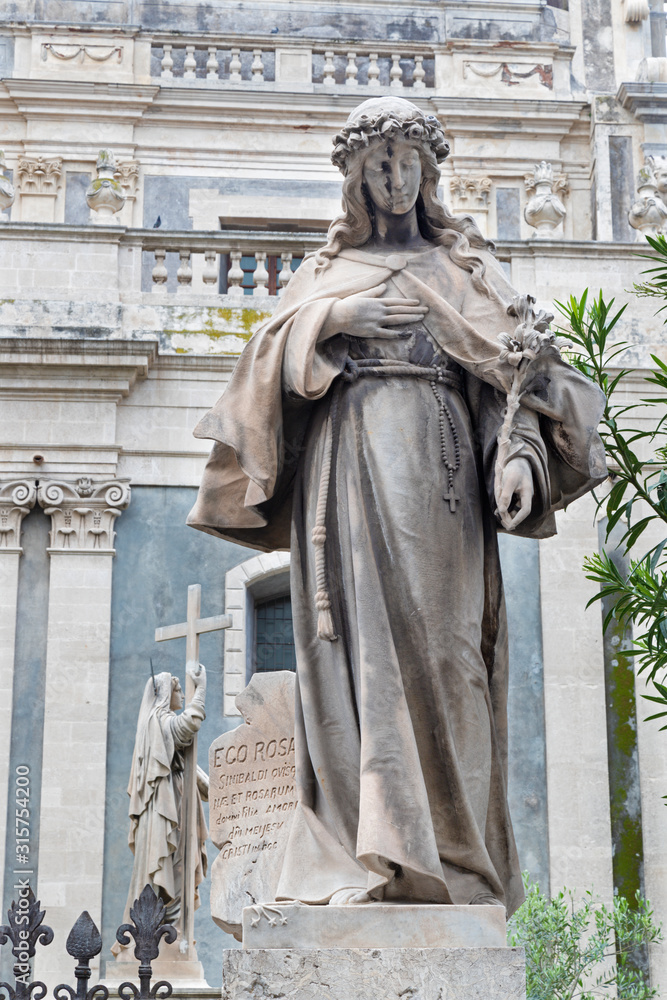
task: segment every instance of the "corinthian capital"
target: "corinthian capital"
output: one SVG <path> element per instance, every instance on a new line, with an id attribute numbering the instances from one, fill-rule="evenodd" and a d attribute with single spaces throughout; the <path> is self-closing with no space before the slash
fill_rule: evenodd
<path id="1" fill-rule="evenodd" d="M 35 482 L 30 480 L 16 480 L 0 484 L 0 552 L 9 552 L 21 554 L 22 550 L 20 542 L 22 518 L 35 506 L 37 492 Z"/>
<path id="2" fill-rule="evenodd" d="M 114 543 L 116 533 L 113 529 L 114 521 L 130 503 L 129 480 L 94 482 L 87 478 L 81 478 L 74 483 L 45 480 L 40 482 L 37 498 L 45 513 L 51 516 L 51 525 L 49 553 L 72 553 L 115 554 Z"/>

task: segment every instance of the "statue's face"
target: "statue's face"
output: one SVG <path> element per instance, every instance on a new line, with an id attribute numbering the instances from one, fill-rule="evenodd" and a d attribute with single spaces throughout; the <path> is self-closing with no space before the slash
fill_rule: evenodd
<path id="1" fill-rule="evenodd" d="M 399 135 L 374 147 L 367 155 L 363 167 L 363 179 L 371 199 L 376 206 L 385 212 L 396 215 L 404 215 L 412 209 L 418 197 L 421 178 L 421 164 L 418 151 L 414 144 Z"/>
<path id="2" fill-rule="evenodd" d="M 182 709 L 184 706 L 184 695 L 178 678 L 172 678 L 172 691 L 170 705 L 171 710 L 176 711 Z"/>

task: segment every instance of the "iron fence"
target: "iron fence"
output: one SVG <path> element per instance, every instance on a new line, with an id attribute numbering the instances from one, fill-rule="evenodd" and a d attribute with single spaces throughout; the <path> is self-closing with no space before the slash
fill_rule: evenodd
<path id="1" fill-rule="evenodd" d="M 162 938 L 170 944 L 176 941 L 176 928 L 165 919 L 165 906 L 148 883 L 130 909 L 131 922 L 122 924 L 116 932 L 116 939 L 122 946 L 128 946 L 134 938 L 134 957 L 140 961 L 138 972 L 140 986 L 128 981 L 119 984 L 118 995 L 124 1000 L 167 1000 L 172 994 L 172 984 L 162 979 L 151 987 L 152 963 L 157 959 Z M 54 931 L 44 923 L 45 913 L 30 886 L 19 887 L 18 897 L 8 910 L 8 923 L 0 926 L 0 946 L 11 942 L 14 961 L 13 971 L 15 983 L 0 982 L 0 995 L 7 1000 L 42 1000 L 49 993 L 46 984 L 40 981 L 30 981 L 32 960 L 36 953 L 37 943 L 45 947 L 53 942 Z M 61 983 L 53 989 L 54 1000 L 108 1000 L 109 990 L 105 985 L 87 986 L 91 976 L 90 961 L 102 951 L 102 937 L 89 912 L 83 911 L 72 928 L 66 942 L 66 950 L 77 962 L 74 972 L 76 987 Z"/>

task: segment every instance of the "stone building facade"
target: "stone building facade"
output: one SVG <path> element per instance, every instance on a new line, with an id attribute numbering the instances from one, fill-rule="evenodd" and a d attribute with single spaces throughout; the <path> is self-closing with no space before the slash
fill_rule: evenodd
<path id="1" fill-rule="evenodd" d="M 191 436 L 196 421 L 221 392 L 248 337 L 272 310 L 302 256 L 318 245 L 339 203 L 340 177 L 329 161 L 331 137 L 357 102 L 388 92 L 408 97 L 444 122 L 452 151 L 443 169 L 443 198 L 455 211 L 471 213 L 492 240 L 514 285 L 547 306 L 589 288 L 631 303 L 618 330 L 640 367 L 667 353 L 661 318 L 627 291 L 642 271 L 636 241 L 664 224 L 661 196 L 667 140 L 667 71 L 663 0 L 274 0 L 239 0 L 6 0 L 0 12 L 0 374 L 2 413 L 0 424 L 0 858 L 6 911 L 16 879 L 14 809 L 16 767 L 30 768 L 30 876 L 60 942 L 37 959 L 37 975 L 53 983 L 70 972 L 63 937 L 83 908 L 103 927 L 106 956 L 122 913 L 130 871 L 126 792 L 138 706 L 150 665 L 183 673 L 184 645 L 155 651 L 154 628 L 184 619 L 187 584 L 203 583 L 203 614 L 232 613 L 234 628 L 202 639 L 202 659 L 209 669 L 208 715 L 200 740 L 200 764 L 212 739 L 238 722 L 234 699 L 258 664 L 259 623 L 288 598 L 288 554 L 261 555 L 184 527 L 209 447 Z M 511 797 L 522 861 L 546 890 L 591 888 L 602 899 L 639 882 L 667 925 L 667 757 L 663 735 L 642 720 L 643 706 L 619 724 L 610 679 L 616 649 L 603 641 L 599 606 L 584 610 L 594 588 L 581 573 L 582 558 L 601 544 L 590 497 L 559 517 L 559 536 L 543 542 L 502 538 L 513 652 Z M 231 944 L 207 917 L 205 896 L 196 921 L 200 952 L 210 984 L 218 983 L 222 947 Z M 615 755 L 621 723 L 632 734 L 623 795 Z M 667 951 L 657 946 L 651 955 L 651 972 L 667 997 Z M 648 393 L 639 378 L 626 386 L 629 399 Z"/>

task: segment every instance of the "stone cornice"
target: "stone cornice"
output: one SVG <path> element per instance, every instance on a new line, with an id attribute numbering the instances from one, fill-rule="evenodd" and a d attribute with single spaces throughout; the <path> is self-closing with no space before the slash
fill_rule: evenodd
<path id="1" fill-rule="evenodd" d="M 559 40 L 543 41 L 537 41 L 520 39 L 514 40 L 482 39 L 449 37 L 443 46 L 435 46 L 446 50 L 467 53 L 477 53 L 492 54 L 498 58 L 505 53 L 509 55 L 528 55 L 532 57 L 547 56 L 571 59 L 574 54 L 576 48 L 573 44 Z"/>
<path id="2" fill-rule="evenodd" d="M 64 399 L 97 399 L 106 398 L 116 401 L 128 395 L 135 381 L 146 376 L 157 355 L 157 343 L 150 341 L 113 341 L 24 338 L 0 338 L 0 398 L 9 399 L 27 398 Z"/>
<path id="3" fill-rule="evenodd" d="M 51 121 L 60 114 L 65 115 L 69 121 L 76 120 L 86 121 L 99 118 L 116 123 L 135 124 L 154 100 L 160 89 L 159 85 L 94 82 L 66 80 L 19 79 L 11 78 L 3 81 L 2 86 L 13 102 L 19 113 L 32 119 L 42 118 Z"/>
<path id="4" fill-rule="evenodd" d="M 142 119 L 142 125 L 176 128 L 204 128 L 247 129 L 247 114 L 252 113 L 254 127 L 274 130 L 278 127 L 326 133 L 327 137 L 367 95 L 358 88 L 354 93 L 296 92 L 287 85 L 272 90 L 248 87 L 241 89 L 206 89 L 198 85 L 163 87 Z M 531 98 L 449 97 L 431 94 L 418 97 L 406 92 L 406 96 L 427 113 L 442 115 L 446 129 L 467 132 L 483 129 L 485 133 L 514 132 L 524 131 L 528 134 L 562 136 L 583 118 L 588 118 L 590 105 L 584 101 Z"/>
<path id="5" fill-rule="evenodd" d="M 28 24 L 23 21 L 4 21 L 0 19 L 3 30 L 17 37 L 29 37 L 36 33 L 48 32 L 50 34 L 60 34 L 65 37 L 75 39 L 80 36 L 98 35 L 102 37 L 114 36 L 135 37 L 141 33 L 141 26 L 104 23 L 100 24 L 75 24 L 68 22 L 58 22 L 33 20 Z"/>
<path id="6" fill-rule="evenodd" d="M 646 124 L 667 124 L 667 83 L 651 82 L 623 82 L 620 87 L 617 95 L 617 99 L 624 109 L 629 111 L 640 121 Z"/>
<path id="7" fill-rule="evenodd" d="M 46 238 L 51 242 L 62 242 L 81 241 L 87 244 L 106 243 L 119 243 L 127 228 L 114 225 L 107 226 L 97 225 L 80 226 L 57 223 L 43 223 L 27 222 L 9 222 L 2 224 L 2 239 L 40 242 Z"/>
<path id="8" fill-rule="evenodd" d="M 524 241 L 495 241 L 497 255 L 500 260 L 508 260 L 520 257 L 531 257 L 578 258 L 589 259 L 593 254 L 605 259 L 615 259 L 627 261 L 629 257 L 635 256 L 642 248 L 636 243 L 581 241 L 533 239 Z"/>

